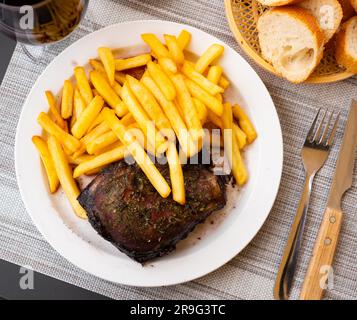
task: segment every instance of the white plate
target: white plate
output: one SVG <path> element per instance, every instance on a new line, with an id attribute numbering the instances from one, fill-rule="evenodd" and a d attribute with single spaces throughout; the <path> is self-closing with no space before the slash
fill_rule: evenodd
<path id="1" fill-rule="evenodd" d="M 155 286 L 170 285 L 189 281 L 207 274 L 221 266 L 238 254 L 252 239 L 261 227 L 269 214 L 277 193 L 281 177 L 283 154 L 282 135 L 278 117 L 272 100 L 262 81 L 250 66 L 239 54 L 216 38 L 204 32 L 189 26 L 163 21 L 136 21 L 113 25 L 97 31 L 82 38 L 58 55 L 37 80 L 28 97 L 22 111 L 17 130 L 15 150 L 16 173 L 21 194 L 27 210 L 36 226 L 55 250 L 78 267 L 92 274 L 107 280 L 123 284 L 138 286 Z M 64 80 L 72 76 L 74 66 L 86 64 L 89 58 L 96 57 L 99 45 L 115 48 L 136 46 L 142 42 L 139 34 L 151 32 L 161 36 L 163 32 L 177 34 L 184 28 L 192 33 L 192 42 L 188 50 L 200 54 L 212 43 L 219 43 L 225 46 L 225 53 L 220 62 L 233 86 L 228 93 L 229 99 L 245 107 L 258 131 L 259 137 L 244 153 L 250 174 L 249 182 L 239 193 L 235 191 L 235 204 L 230 203 L 226 212 L 216 214 L 178 245 L 177 250 L 166 256 L 152 262 L 144 267 L 128 258 L 99 236 L 92 228 L 89 222 L 76 218 L 61 190 L 54 197 L 49 194 L 45 175 L 38 155 L 31 141 L 32 135 L 41 135 L 41 129 L 36 120 L 39 113 L 48 109 L 43 91 L 48 90 L 59 92 Z"/>

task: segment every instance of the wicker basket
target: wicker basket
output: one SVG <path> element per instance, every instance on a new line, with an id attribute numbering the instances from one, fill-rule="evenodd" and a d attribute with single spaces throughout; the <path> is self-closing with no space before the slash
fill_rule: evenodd
<path id="1" fill-rule="evenodd" d="M 268 7 L 263 6 L 255 0 L 225 0 L 226 13 L 230 27 L 237 41 L 248 55 L 261 66 L 272 73 L 277 75 L 277 74 L 272 65 L 262 58 L 258 39 L 258 35 L 256 27 L 256 23 L 259 17 Z M 306 82 L 313 83 L 328 83 L 342 80 L 350 77 L 354 75 L 346 71 L 337 65 L 333 52 L 334 52 L 333 48 L 327 48 L 325 51 L 324 56 L 320 64 L 314 72 Z"/>

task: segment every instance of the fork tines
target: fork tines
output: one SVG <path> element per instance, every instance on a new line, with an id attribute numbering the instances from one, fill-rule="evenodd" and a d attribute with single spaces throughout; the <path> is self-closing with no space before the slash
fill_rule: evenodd
<path id="1" fill-rule="evenodd" d="M 330 147 L 332 143 L 337 128 L 340 115 L 340 111 L 336 114 L 334 111 L 328 112 L 327 110 L 323 110 L 320 108 L 317 113 L 314 119 L 305 141 L 305 145 L 308 144 L 312 144 L 318 146 L 326 147 Z M 321 113 L 322 115 L 321 119 L 322 120 L 318 121 Z M 316 128 L 316 124 L 319 122 L 321 123 Z M 330 130 L 331 126 L 333 128 Z M 328 120 L 326 121 L 327 116 Z M 331 114 L 328 116 L 329 113 Z"/>

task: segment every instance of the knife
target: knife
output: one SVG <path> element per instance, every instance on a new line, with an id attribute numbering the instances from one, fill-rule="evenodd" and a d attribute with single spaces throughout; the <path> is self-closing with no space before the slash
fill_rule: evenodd
<path id="1" fill-rule="evenodd" d="M 332 279 L 332 264 L 337 244 L 341 226 L 343 213 L 342 214 L 341 203 L 343 195 L 352 185 L 353 172 L 356 152 L 357 148 L 357 102 L 353 99 L 352 101 L 340 151 L 328 199 L 327 206 L 319 231 L 313 252 L 300 295 L 300 299 L 305 300 L 321 300 L 324 290 L 331 284 L 328 280 Z"/>

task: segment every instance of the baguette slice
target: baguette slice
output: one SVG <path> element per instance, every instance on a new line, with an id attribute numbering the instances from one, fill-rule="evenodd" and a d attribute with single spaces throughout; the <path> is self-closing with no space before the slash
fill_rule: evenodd
<path id="1" fill-rule="evenodd" d="M 357 15 L 346 22 L 342 27 L 336 38 L 336 59 L 339 64 L 345 67 L 348 71 L 353 73 L 357 73 Z"/>
<path id="2" fill-rule="evenodd" d="M 351 2 L 352 7 L 354 8 L 357 13 L 357 0 L 350 0 Z"/>
<path id="3" fill-rule="evenodd" d="M 319 23 L 320 27 L 323 32 L 325 36 L 325 44 L 329 41 L 337 31 L 341 23 L 343 17 L 343 13 L 342 8 L 338 0 L 305 0 L 297 4 L 300 7 L 309 10 Z"/>
<path id="4" fill-rule="evenodd" d="M 275 7 L 276 6 L 282 6 L 294 4 L 299 2 L 303 0 L 256 0 L 262 4 L 262 5 Z"/>
<path id="5" fill-rule="evenodd" d="M 259 18 L 257 26 L 260 46 L 263 57 L 272 64 L 276 71 L 282 76 L 294 83 L 301 83 L 307 79 L 319 63 L 323 55 L 324 45 L 324 36 L 315 17 L 305 9 L 293 6 L 274 8 L 266 12 Z"/>

